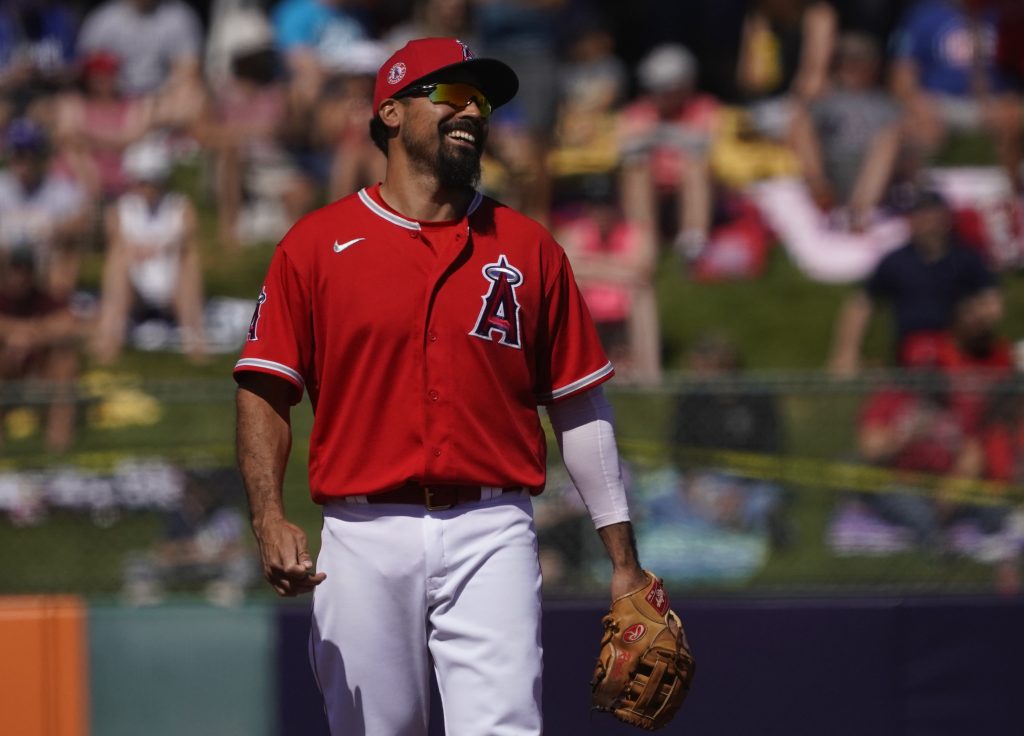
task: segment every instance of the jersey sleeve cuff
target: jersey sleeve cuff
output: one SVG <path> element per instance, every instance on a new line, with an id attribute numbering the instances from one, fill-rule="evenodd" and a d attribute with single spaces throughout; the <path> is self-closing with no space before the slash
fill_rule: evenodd
<path id="1" fill-rule="evenodd" d="M 610 361 L 601 368 L 577 380 L 554 389 L 550 392 L 538 395 L 538 404 L 548 404 L 556 402 L 577 394 L 594 387 L 610 379 L 614 374 L 614 369 Z"/>
<path id="2" fill-rule="evenodd" d="M 613 524 L 626 522 L 630 522 L 630 515 L 628 509 L 624 509 L 591 517 L 595 529 L 599 529 Z"/>
<path id="3" fill-rule="evenodd" d="M 237 361 L 233 370 L 234 375 L 244 372 L 256 372 L 279 376 L 284 378 L 294 385 L 301 393 L 304 389 L 304 378 L 298 371 L 286 365 L 269 360 L 256 358 L 244 358 Z"/>

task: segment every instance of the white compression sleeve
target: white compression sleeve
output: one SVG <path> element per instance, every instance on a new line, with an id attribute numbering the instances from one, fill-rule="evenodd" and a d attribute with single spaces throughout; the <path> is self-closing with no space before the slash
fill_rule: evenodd
<path id="1" fill-rule="evenodd" d="M 547 409 L 565 465 L 588 510 L 596 528 L 630 520 L 613 427 L 613 412 L 602 388 L 598 387 L 551 405 Z"/>

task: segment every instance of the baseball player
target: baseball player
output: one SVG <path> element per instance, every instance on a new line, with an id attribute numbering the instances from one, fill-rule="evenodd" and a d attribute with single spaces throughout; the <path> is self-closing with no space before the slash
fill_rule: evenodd
<path id="1" fill-rule="evenodd" d="M 562 250 L 542 226 L 475 191 L 491 111 L 512 99 L 519 85 L 515 73 L 499 60 L 476 58 L 460 40 L 435 38 L 410 41 L 387 61 L 377 74 L 370 135 L 387 156 L 385 181 L 313 212 L 298 222 L 277 246 L 237 366 L 238 462 L 245 481 L 265 576 L 280 596 L 315 592 L 309 654 L 333 735 L 406 736 L 427 733 L 430 668 L 436 672 L 448 735 L 541 734 L 540 574 L 530 500 L 545 484 L 545 439 L 536 407 L 546 405 L 566 465 L 611 556 L 613 598 L 648 584 L 636 558 L 609 409 L 600 384 L 613 376 Z M 289 410 L 307 391 L 316 416 L 310 437 L 309 480 L 313 500 L 323 506 L 322 546 L 314 569 L 302 531 L 286 519 L 280 491 L 291 444 Z"/>

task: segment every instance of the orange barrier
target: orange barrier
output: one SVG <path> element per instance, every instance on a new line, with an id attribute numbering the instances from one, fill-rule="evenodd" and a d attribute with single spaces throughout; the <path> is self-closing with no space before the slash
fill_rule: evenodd
<path id="1" fill-rule="evenodd" d="M 73 596 L 17 596 L 0 598 L 0 720 L 3 733 L 21 736 L 89 736 L 86 608 L 82 600 Z"/>

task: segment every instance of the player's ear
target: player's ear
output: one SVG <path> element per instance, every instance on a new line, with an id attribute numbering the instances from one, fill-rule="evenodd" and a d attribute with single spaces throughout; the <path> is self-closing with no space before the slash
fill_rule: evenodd
<path id="1" fill-rule="evenodd" d="M 378 116 L 385 125 L 390 128 L 395 128 L 399 127 L 405 108 L 398 100 L 392 99 L 385 99 L 378 109 Z"/>

